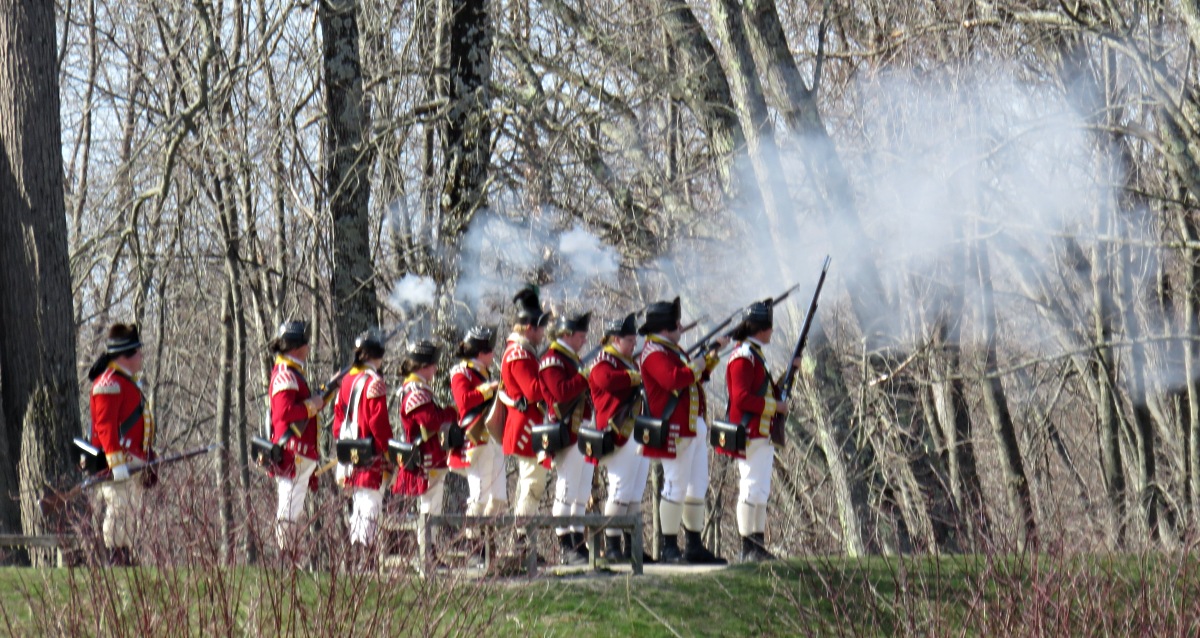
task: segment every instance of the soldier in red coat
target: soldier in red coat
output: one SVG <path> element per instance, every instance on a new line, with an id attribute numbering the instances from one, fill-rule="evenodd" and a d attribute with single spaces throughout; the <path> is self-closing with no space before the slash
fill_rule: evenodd
<path id="1" fill-rule="evenodd" d="M 324 399 L 318 395 L 314 396 L 307 381 L 306 361 L 309 353 L 309 328 L 305 321 L 292 320 L 282 324 L 270 347 L 275 356 L 270 382 L 270 418 L 272 429 L 272 441 L 283 447 L 283 459 L 271 471 L 277 483 L 276 537 L 281 549 L 291 547 L 295 534 L 295 523 L 303 511 L 306 493 L 316 487 L 313 474 L 317 464 L 318 414 L 324 406 Z"/>
<path id="2" fill-rule="evenodd" d="M 419 442 L 422 458 L 420 466 L 414 470 L 399 467 L 393 491 L 398 494 L 419 497 L 419 513 L 439 516 L 443 511 L 444 481 L 448 466 L 446 454 L 439 441 L 439 433 L 443 424 L 457 421 L 454 407 L 443 408 L 437 404 L 431 385 L 438 369 L 437 361 L 439 352 L 437 346 L 427 339 L 409 344 L 400 370 L 405 379 L 397 395 L 401 428 L 405 441 Z M 423 527 L 418 527 L 418 544 L 423 548 L 426 541 Z"/>
<path id="3" fill-rule="evenodd" d="M 770 436 L 771 423 L 775 415 L 787 415 L 788 404 L 779 401 L 779 391 L 767 368 L 762 348 L 771 341 L 773 330 L 772 300 L 751 304 L 733 334 L 736 344 L 727 367 L 726 378 L 729 400 L 729 422 L 745 424 L 747 431 L 747 446 L 744 454 L 734 453 L 718 447 L 718 452 L 736 458 L 739 475 L 739 494 L 736 512 L 739 532 L 742 537 L 742 562 L 774 560 L 765 545 L 765 531 L 774 449 Z"/>
<path id="4" fill-rule="evenodd" d="M 460 425 L 468 430 L 467 440 L 463 447 L 450 453 L 449 465 L 451 469 L 466 474 L 469 491 L 465 515 L 494 517 L 504 512 L 508 507 L 507 488 L 503 453 L 499 441 L 492 440 L 482 422 L 494 400 L 499 382 L 492 379 L 491 366 L 494 360 L 494 330 L 483 326 L 475 326 L 469 330 L 457 349 L 459 363 L 451 369 L 450 384 Z M 483 557 L 478 547 L 472 557 L 472 564 L 481 564 Z M 475 528 L 466 528 L 467 538 L 476 538 Z"/>
<path id="5" fill-rule="evenodd" d="M 550 459 L 537 458 L 532 445 L 532 428 L 546 419 L 543 385 L 540 379 L 538 361 L 535 351 L 544 338 L 545 327 L 552 316 L 541 308 L 536 287 L 528 286 L 517 293 L 513 299 L 517 309 L 516 323 L 507 340 L 501 363 L 501 388 L 498 398 L 507 408 L 503 441 L 503 454 L 516 457 L 518 469 L 517 498 L 513 512 L 518 516 L 535 514 L 545 489 L 545 479 Z M 529 550 L 523 532 L 517 531 L 518 549 L 523 552 Z"/>
<path id="6" fill-rule="evenodd" d="M 374 454 L 369 464 L 361 466 L 350 465 L 339 468 L 343 487 L 350 492 L 352 503 L 349 531 L 351 544 L 371 547 L 374 542 L 378 516 L 382 508 L 383 491 L 391 472 L 391 465 L 386 458 L 387 445 L 393 434 L 388 412 L 386 383 L 380 373 L 385 350 L 382 338 L 377 330 L 369 330 L 358 336 L 355 341 L 354 362 L 341 384 L 334 408 L 333 435 L 338 439 L 372 439 Z"/>
<path id="7" fill-rule="evenodd" d="M 661 459 L 664 472 L 664 483 L 660 508 L 660 524 L 665 542 L 659 561 L 701 564 L 725 564 L 702 544 L 701 534 L 704 524 L 704 503 L 709 477 L 705 394 L 702 387 L 719 361 L 715 351 L 709 350 L 705 356 L 689 361 L 686 352 L 677 344 L 682 332 L 679 297 L 670 302 L 656 302 L 647 307 L 645 323 L 638 330 L 647 337 L 640 364 L 650 415 L 669 422 L 670 434 L 665 448 L 642 447 L 643 456 Z M 681 552 L 677 542 L 681 524 L 686 540 L 686 550 Z"/>
<path id="8" fill-rule="evenodd" d="M 153 456 L 154 426 L 137 380 L 143 365 L 142 343 L 136 325 L 115 324 L 109 331 L 104 352 L 91 367 L 88 379 L 92 381 L 90 405 L 92 424 L 92 444 L 104 451 L 113 480 L 102 484 L 101 493 L 107 508 L 102 527 L 103 540 L 109 551 L 109 563 L 124 567 L 135 563 L 133 552 L 142 505 L 145 473 L 142 479 L 131 480 L 131 471 L 144 464 Z"/>
<path id="9" fill-rule="evenodd" d="M 590 312 L 573 317 L 564 315 L 557 320 L 553 329 L 553 340 L 540 360 L 539 375 L 550 418 L 560 423 L 566 422 L 570 428 L 569 444 L 554 454 L 552 465 L 556 471 L 555 494 L 552 512 L 554 516 L 585 514 L 591 491 L 594 465 L 586 461 L 577 444 L 579 427 L 592 422 L 592 403 L 587 377 L 583 374 L 580 353 L 587 340 Z M 556 527 L 562 551 L 562 563 L 568 565 L 584 565 L 588 563 L 583 527 Z"/>
<path id="10" fill-rule="evenodd" d="M 634 418 L 639 410 L 642 379 L 637 363 L 632 358 L 637 341 L 635 314 L 607 323 L 600 353 L 596 357 L 588 377 L 595 409 L 595 426 L 599 431 L 612 430 L 614 434 L 615 451 L 598 462 L 607 467 L 608 491 L 604 512 L 607 516 L 639 515 L 648 477 L 650 460 L 639 453 L 640 444 L 631 439 Z M 611 561 L 631 558 L 631 535 L 626 531 L 622 550 L 622 531 L 612 527 L 606 531 L 605 557 Z"/>

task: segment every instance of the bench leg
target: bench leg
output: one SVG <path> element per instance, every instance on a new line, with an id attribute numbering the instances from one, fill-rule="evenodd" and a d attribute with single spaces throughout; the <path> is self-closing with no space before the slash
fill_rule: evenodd
<path id="1" fill-rule="evenodd" d="M 630 550 L 631 558 L 631 567 L 633 575 L 639 575 L 643 574 L 643 555 L 644 551 L 643 544 L 643 527 L 640 519 L 634 526 L 631 536 L 631 546 Z"/>
<path id="2" fill-rule="evenodd" d="M 537 574 L 537 545 L 534 526 L 527 526 L 526 531 L 527 554 L 526 558 L 527 574 L 531 577 Z"/>
<path id="3" fill-rule="evenodd" d="M 597 567 L 598 557 L 601 545 L 600 545 L 603 534 L 603 528 L 595 528 L 591 530 L 589 546 L 589 568 L 594 571 Z"/>

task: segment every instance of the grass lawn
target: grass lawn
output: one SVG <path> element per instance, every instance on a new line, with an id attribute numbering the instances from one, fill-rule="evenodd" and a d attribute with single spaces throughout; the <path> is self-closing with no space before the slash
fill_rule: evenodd
<path id="1" fill-rule="evenodd" d="M 1040 555 L 998 558 L 975 556 L 852 559 L 812 557 L 691 574 L 608 574 L 483 582 L 455 579 L 444 574 L 427 580 L 411 574 L 362 576 L 254 568 L 204 569 L 41 570 L 9 568 L 0 570 L 0 632 L 15 635 L 322 635 L 625 636 L 955 635 L 1116 635 L 1147 634 L 1200 635 L 1200 573 L 1190 557 L 1166 555 L 1111 557 L 1050 557 Z"/>

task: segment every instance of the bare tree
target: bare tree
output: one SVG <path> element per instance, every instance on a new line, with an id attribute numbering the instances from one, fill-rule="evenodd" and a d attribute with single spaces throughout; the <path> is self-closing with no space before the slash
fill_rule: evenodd
<path id="1" fill-rule="evenodd" d="M 78 412 L 74 402 L 79 387 L 75 372 L 75 347 L 65 205 L 63 195 L 63 170 L 54 4 L 49 2 L 6 2 L 0 3 L 0 175 L 0 327 L 0 376 L 3 380 L 0 420 L 0 524 L 10 531 L 38 533 L 47 529 L 39 507 L 44 490 L 68 476 L 72 465 L 68 445 L 79 432 Z"/>

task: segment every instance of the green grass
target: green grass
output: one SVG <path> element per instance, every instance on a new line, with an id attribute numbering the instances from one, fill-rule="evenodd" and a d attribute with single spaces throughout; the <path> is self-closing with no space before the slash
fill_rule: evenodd
<path id="1" fill-rule="evenodd" d="M 1200 571 L 1192 558 L 1172 555 L 1040 557 L 807 558 L 686 575 L 555 577 L 482 583 L 437 577 L 429 580 L 410 575 L 370 576 L 315 574 L 259 568 L 208 569 L 66 570 L 0 569 L 0 632 L 15 635 L 119 635 L 123 631 L 145 635 L 384 635 L 429 635 L 516 636 L 692 636 L 1100 634 L 1154 634 L 1196 635 L 1200 629 Z"/>

